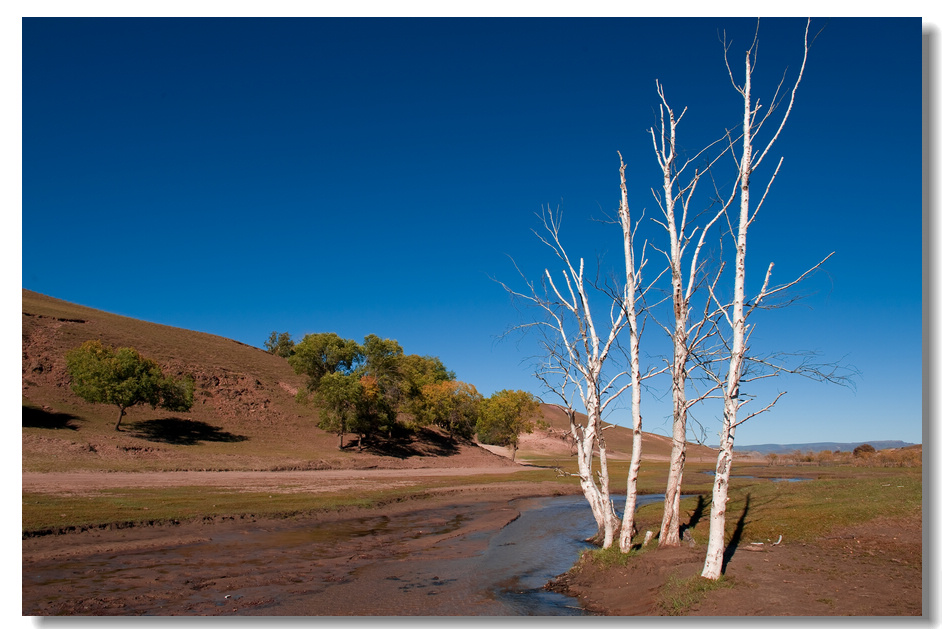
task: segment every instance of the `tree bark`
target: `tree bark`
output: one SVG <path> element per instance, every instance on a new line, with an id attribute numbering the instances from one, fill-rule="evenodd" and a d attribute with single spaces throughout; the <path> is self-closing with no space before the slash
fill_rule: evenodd
<path id="1" fill-rule="evenodd" d="M 708 545 L 704 566 L 700 576 L 713 580 L 718 579 L 722 574 L 725 549 L 725 529 L 729 479 L 732 465 L 732 456 L 733 440 L 735 428 L 730 432 L 725 429 L 721 438 L 722 444 L 718 455 L 713 487 Z"/>
<path id="2" fill-rule="evenodd" d="M 721 438 L 715 473 L 707 554 L 701 576 L 715 581 L 721 576 L 725 549 L 725 521 L 729 481 L 732 464 L 735 433 L 737 425 L 750 418 L 738 419 L 738 412 L 744 402 L 740 395 L 744 361 L 746 357 L 746 320 L 745 277 L 748 228 L 765 198 L 761 196 L 755 211 L 750 208 L 750 187 L 753 173 L 777 139 L 790 114 L 798 86 L 801 81 L 808 54 L 808 39 L 809 19 L 805 28 L 803 61 L 791 93 L 791 99 L 775 133 L 758 156 L 754 156 L 753 141 L 758 130 L 774 109 L 770 107 L 764 117 L 755 125 L 755 118 L 759 110 L 758 101 L 754 111 L 751 95 L 752 56 L 755 44 L 746 52 L 744 85 L 736 88 L 743 97 L 743 120 L 742 153 L 738 165 L 740 205 L 736 245 L 734 292 L 731 306 L 732 314 L 728 316 L 732 336 L 727 376 L 722 388 L 724 404 Z M 766 294 L 764 285 L 758 297 L 752 300 L 751 310 Z"/>
<path id="3" fill-rule="evenodd" d="M 672 368 L 673 425 L 671 454 L 667 486 L 665 490 L 664 506 L 658 547 L 672 547 L 680 545 L 680 503 L 686 454 L 687 409 L 686 388 L 686 364 L 688 357 L 686 336 L 687 314 L 683 296 L 675 290 L 675 312 L 676 324 L 674 340 L 674 354 Z"/>
<path id="4" fill-rule="evenodd" d="M 115 425 L 115 431 L 120 431 L 121 422 L 123 418 L 126 413 L 125 407 L 119 405 L 119 416 L 117 421 Z"/>
<path id="5" fill-rule="evenodd" d="M 742 92 L 744 104 L 743 139 L 743 152 L 740 163 L 740 206 L 736 253 L 734 291 L 732 309 L 732 342 L 727 379 L 723 392 L 724 398 L 723 428 L 715 472 L 707 555 L 701 576 L 715 580 L 722 574 L 722 563 L 725 546 L 725 516 L 728 497 L 728 485 L 732 460 L 733 441 L 738 410 L 740 405 L 739 390 L 742 364 L 745 352 L 745 262 L 750 203 L 750 185 L 752 170 L 752 147 L 751 54 L 747 52 L 745 61 L 746 69 L 745 83 Z"/>
<path id="6" fill-rule="evenodd" d="M 637 483 L 640 470 L 642 449 L 641 378 L 639 341 L 640 333 L 638 328 L 636 299 L 640 286 L 640 271 L 636 262 L 634 252 L 634 233 L 627 196 L 626 167 L 619 152 L 621 201 L 619 215 L 622 228 L 626 271 L 625 300 L 625 308 L 629 334 L 629 355 L 631 387 L 632 443 L 632 452 L 626 484 L 626 500 L 619 538 L 619 547 L 622 552 L 628 552 L 631 548 L 631 543 L 635 529 L 634 518 L 637 501 Z M 641 265 L 645 261 L 642 256 Z"/>

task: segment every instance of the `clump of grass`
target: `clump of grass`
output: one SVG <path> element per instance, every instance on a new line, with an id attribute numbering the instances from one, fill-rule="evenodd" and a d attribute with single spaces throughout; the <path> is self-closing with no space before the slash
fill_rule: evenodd
<path id="1" fill-rule="evenodd" d="M 657 606 L 667 615 L 685 615 L 691 608 L 699 603 L 707 592 L 722 588 L 733 588 L 733 581 L 722 575 L 718 580 L 711 580 L 696 575 L 688 578 L 680 578 L 676 576 L 671 576 L 661 590 Z"/>
<path id="2" fill-rule="evenodd" d="M 594 549 L 586 551 L 586 553 L 594 563 L 604 568 L 623 567 L 627 566 L 633 557 L 635 557 L 640 551 L 636 550 L 632 550 L 626 553 L 622 552 L 616 543 L 606 549 Z"/>

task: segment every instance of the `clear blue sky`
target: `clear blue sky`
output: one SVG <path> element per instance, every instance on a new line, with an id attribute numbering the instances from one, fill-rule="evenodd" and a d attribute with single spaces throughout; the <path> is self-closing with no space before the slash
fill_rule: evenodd
<path id="1" fill-rule="evenodd" d="M 302 335 L 330 331 L 358 340 L 371 333 L 398 340 L 407 353 L 432 354 L 486 395 L 507 387 L 542 393 L 526 359 L 533 349 L 520 337 L 497 338 L 521 318 L 495 278 L 521 287 L 509 255 L 532 277 L 557 263 L 532 234 L 541 207 L 563 205 L 565 242 L 571 254 L 618 265 L 619 228 L 594 222 L 618 206 L 618 150 L 628 162 L 631 205 L 656 216 L 649 189 L 659 184 L 648 129 L 655 121 L 657 78 L 676 108 L 687 107 L 680 140 L 692 149 L 740 122 L 741 102 L 728 81 L 717 31 L 727 30 L 736 71 L 755 29 L 754 19 L 489 19 L 25 19 L 22 34 L 22 287 L 126 316 L 216 334 L 261 347 L 272 329 Z M 737 444 L 896 439 L 922 443 L 921 20 L 837 18 L 831 20 L 813 46 L 794 114 L 776 150 L 785 165 L 751 234 L 748 264 L 754 282 L 772 260 L 780 281 L 793 277 L 832 251 L 836 254 L 804 288 L 805 304 L 763 315 L 756 333 L 757 349 L 812 350 L 860 369 L 856 391 L 792 378 L 777 381 L 772 389 L 789 391 L 772 412 L 749 421 L 738 432 Z M 800 59 L 803 19 L 763 19 L 755 93 L 766 103 L 786 66 L 793 75 Z M 645 430 L 669 432 L 669 398 L 645 397 Z M 705 409 L 695 414 L 714 444 L 717 422 Z M 663 352 L 663 337 L 650 325 L 651 353 Z M 607 419 L 629 425 L 628 412 L 620 408 Z M 644 235 L 659 239 L 662 233 L 649 224 Z M 652 384 L 666 392 L 667 378 Z"/>

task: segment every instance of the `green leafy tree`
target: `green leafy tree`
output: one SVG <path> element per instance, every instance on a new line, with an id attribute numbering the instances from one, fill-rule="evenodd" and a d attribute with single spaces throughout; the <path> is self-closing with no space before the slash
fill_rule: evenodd
<path id="1" fill-rule="evenodd" d="M 361 395 L 361 386 L 357 377 L 352 375 L 335 372 L 324 374 L 321 379 L 314 398 L 314 402 L 320 411 L 320 419 L 318 427 L 326 431 L 338 434 L 339 438 L 339 448 L 344 449 L 344 436 L 350 429 L 356 418 L 357 410 L 357 403 Z"/>
<path id="2" fill-rule="evenodd" d="M 360 361 L 362 357 L 361 348 L 355 341 L 342 338 L 335 333 L 306 334 L 301 341 L 294 345 L 294 352 L 287 360 L 297 374 L 308 375 L 308 391 L 317 391 L 321 381 L 326 375 L 336 373 L 347 375 L 351 373 Z"/>
<path id="3" fill-rule="evenodd" d="M 420 394 L 422 386 L 432 383 L 456 380 L 455 373 L 447 369 L 440 358 L 432 356 L 422 356 L 414 354 L 402 356 L 400 363 L 400 371 L 405 383 L 404 389 L 406 394 L 412 397 L 416 397 Z"/>
<path id="4" fill-rule="evenodd" d="M 289 358 L 294 352 L 294 348 L 295 344 L 288 332 L 279 333 L 273 330 L 265 344 L 266 351 L 272 354 L 285 358 Z"/>
<path id="5" fill-rule="evenodd" d="M 410 354 L 402 357 L 400 361 L 400 374 L 402 379 L 399 411 L 412 415 L 413 419 L 413 425 L 417 424 L 416 415 L 421 403 L 422 389 L 425 385 L 456 380 L 455 373 L 448 370 L 438 357 Z"/>
<path id="6" fill-rule="evenodd" d="M 369 374 L 359 377 L 360 391 L 356 404 L 356 413 L 351 430 L 359 435 L 358 450 L 362 450 L 363 443 L 378 433 L 390 433 L 396 421 L 396 410 L 389 402 L 377 379 Z"/>
<path id="7" fill-rule="evenodd" d="M 533 432 L 535 417 L 542 417 L 539 404 L 535 397 L 528 392 L 517 390 L 501 390 L 483 401 L 481 415 L 476 427 L 478 438 L 484 443 L 511 447 L 513 461 L 518 447 L 520 434 Z"/>
<path id="8" fill-rule="evenodd" d="M 379 388 L 392 408 L 398 408 L 399 403 L 402 398 L 404 381 L 400 368 L 403 357 L 403 350 L 397 341 L 390 339 L 382 339 L 376 335 L 370 334 L 365 337 L 361 349 L 363 362 L 357 371 L 362 375 L 368 375 L 374 378 Z"/>
<path id="9" fill-rule="evenodd" d="M 142 357 L 134 348 L 126 347 L 114 349 L 96 340 L 86 342 L 66 354 L 67 369 L 71 379 L 71 388 L 80 398 L 92 403 L 114 404 L 119 408 L 119 415 L 114 430 L 120 430 L 121 421 L 129 408 L 139 404 L 148 404 L 153 408 L 159 407 L 174 411 L 187 411 L 192 407 L 194 386 L 192 378 L 186 377 L 179 380 L 163 374 L 161 368 L 155 361 Z"/>
<path id="10" fill-rule="evenodd" d="M 415 418 L 418 425 L 436 425 L 446 430 L 454 437 L 470 438 L 480 417 L 483 398 L 473 385 L 457 381 L 441 381 L 424 385 L 421 390 L 421 395 L 415 404 Z"/>
<path id="11" fill-rule="evenodd" d="M 379 431 L 390 428 L 394 416 L 376 381 L 372 376 L 334 372 L 325 375 L 322 379 L 313 400 L 321 412 L 318 427 L 326 431 L 338 434 L 340 439 L 339 448 L 343 450 L 345 433 L 355 434 L 359 436 L 358 447 L 360 451 L 367 438 Z"/>

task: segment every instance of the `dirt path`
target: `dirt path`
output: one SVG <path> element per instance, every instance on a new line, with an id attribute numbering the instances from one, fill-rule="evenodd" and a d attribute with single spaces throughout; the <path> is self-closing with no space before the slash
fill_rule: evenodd
<path id="1" fill-rule="evenodd" d="M 148 473 L 126 472 L 86 472 L 46 473 L 24 472 L 22 476 L 22 492 L 28 492 L 79 495 L 107 489 L 138 488 L 162 488 L 192 486 L 208 486 L 247 491 L 312 492 L 326 492 L 381 483 L 388 487 L 390 479 L 396 479 L 396 486 L 414 484 L 420 479 L 477 475 L 510 474 L 539 468 L 520 465 L 512 466 L 449 468 L 380 469 L 355 469 L 300 471 L 239 471 L 209 472 L 191 471 Z"/>

